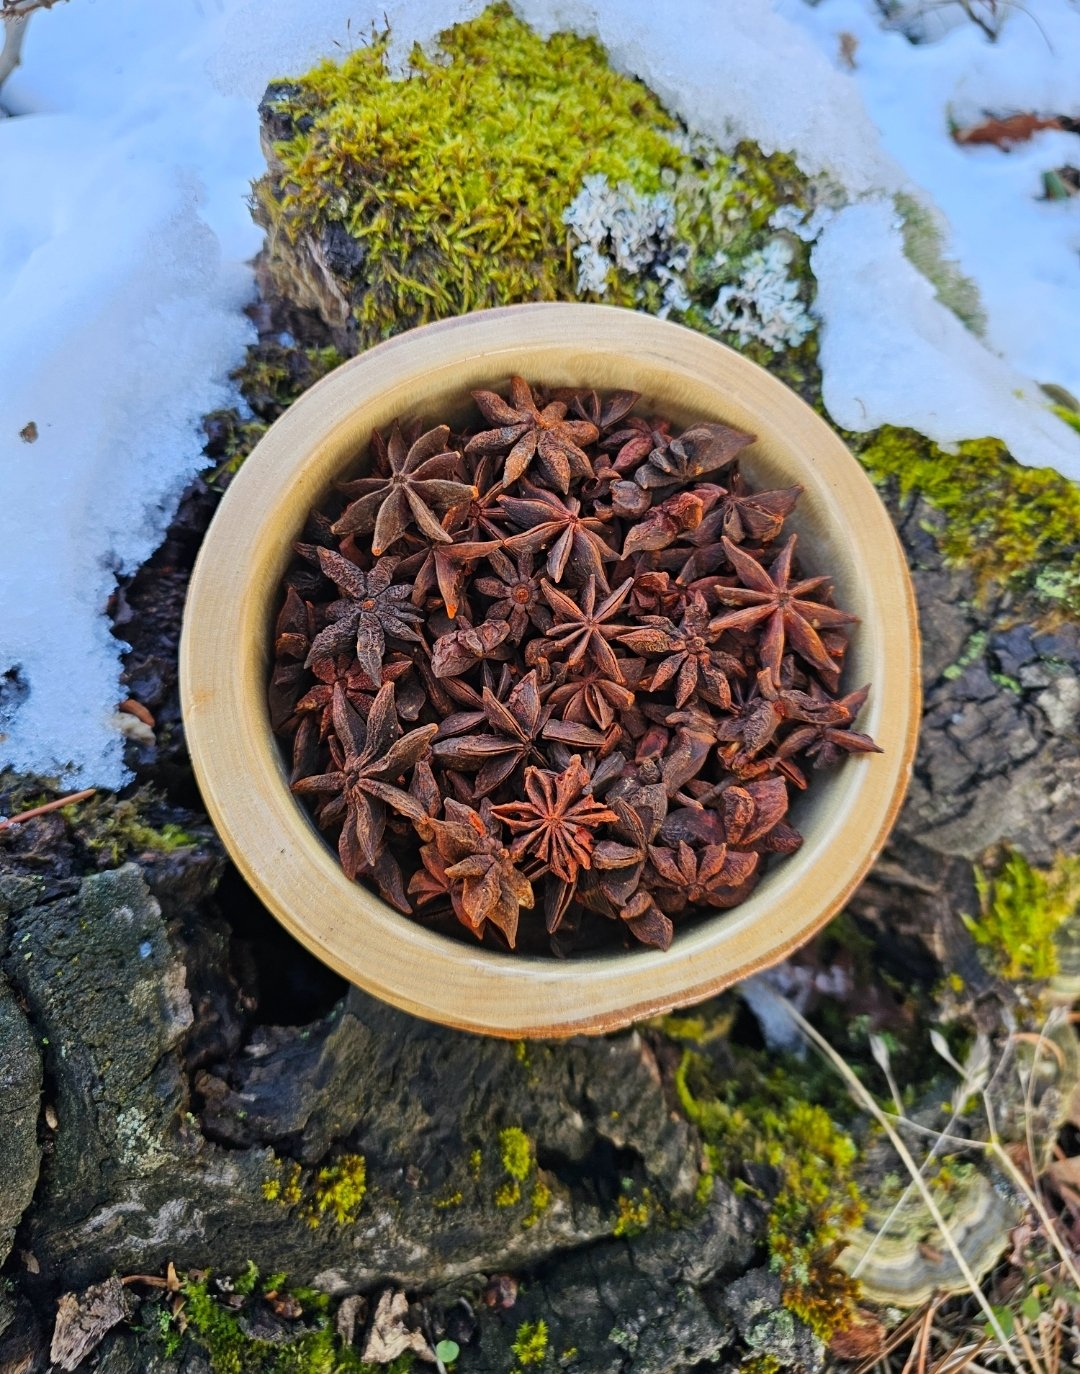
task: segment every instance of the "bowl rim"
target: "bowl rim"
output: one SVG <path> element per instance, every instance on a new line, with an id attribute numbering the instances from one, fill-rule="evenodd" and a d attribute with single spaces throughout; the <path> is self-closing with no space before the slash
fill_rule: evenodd
<path id="1" fill-rule="evenodd" d="M 536 303 L 478 312 L 409 330 L 348 361 L 310 388 L 271 426 L 230 484 L 203 540 L 188 589 L 180 643 L 180 694 L 188 747 L 207 812 L 243 877 L 276 918 L 316 956 L 358 987 L 412 1014 L 462 1029 L 511 1038 L 603 1033 L 702 999 L 781 960 L 815 933 L 841 908 L 878 855 L 897 816 L 913 766 L 921 707 L 918 628 L 913 588 L 896 530 L 869 479 L 832 429 L 783 383 L 733 350 L 685 327 L 641 313 L 600 305 Z M 622 359 L 627 373 L 664 374 L 673 393 L 709 391 L 716 415 L 784 439 L 772 454 L 800 445 L 807 456 L 798 474 L 817 503 L 823 530 L 846 538 L 852 564 L 873 573 L 875 613 L 859 626 L 883 666 L 875 680 L 866 725 L 887 751 L 841 771 L 841 783 L 809 857 L 805 848 L 770 873 L 747 903 L 702 923 L 663 952 L 642 949 L 564 960 L 505 954 L 460 942 L 423 927 L 344 875 L 333 852 L 290 790 L 278 742 L 270 733 L 266 699 L 270 629 L 292 540 L 331 479 L 365 447 L 370 430 L 416 402 L 495 383 L 527 365 L 513 360 L 539 351 L 560 376 Z M 464 371 L 488 380 L 439 385 L 439 377 Z M 835 857 L 827 872 L 808 861 L 826 847 Z"/>

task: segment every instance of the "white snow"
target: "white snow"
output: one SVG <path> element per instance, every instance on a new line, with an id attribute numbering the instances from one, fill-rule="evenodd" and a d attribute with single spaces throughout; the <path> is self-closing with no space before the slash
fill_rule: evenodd
<path id="1" fill-rule="evenodd" d="M 1080 196 L 1061 203 L 1042 200 L 1042 173 L 1065 164 L 1080 165 L 1080 135 L 1048 130 L 1006 152 L 991 146 L 958 146 L 949 135 L 950 116 L 961 128 L 981 123 L 987 114 L 1080 115 L 1080 6 L 1068 0 L 1030 0 L 1022 6 L 999 5 L 1000 37 L 993 43 L 953 5 L 917 7 L 929 16 L 936 10 L 952 13 L 953 23 L 939 41 L 913 44 L 900 32 L 883 29 L 873 0 L 824 0 L 814 7 L 801 0 L 779 0 L 784 13 L 813 37 L 822 54 L 839 67 L 839 33 L 850 33 L 857 41 L 854 72 L 834 74 L 857 92 L 880 133 L 880 144 L 948 218 L 950 254 L 977 283 L 988 320 L 987 342 L 1027 378 L 1063 386 L 1080 396 Z M 1074 477 L 1080 476 L 1080 443 L 1066 435 L 1068 459 L 1061 460 L 1034 435 L 1014 453 L 1023 461 L 1060 464 Z M 1015 425 L 1026 422 L 1018 410 Z"/>
<path id="2" fill-rule="evenodd" d="M 830 416 L 843 427 L 861 432 L 898 419 L 943 444 L 990 434 L 1003 440 L 1014 454 L 1027 454 L 1080 478 L 1080 453 L 1073 433 L 1040 402 L 1038 388 L 1004 360 L 987 350 L 964 325 L 935 299 L 933 287 L 903 255 L 901 237 L 891 205 L 875 200 L 844 207 L 826 226 L 812 251 L 811 264 L 818 283 L 816 307 L 822 318 L 820 357 L 823 373 L 823 398 Z"/>
<path id="3" fill-rule="evenodd" d="M 171 0 L 68 0 L 30 22 L 21 70 L 4 87 L 3 101 L 21 117 L 0 122 L 0 446 L 0 763 L 112 787 L 125 780 L 115 720 L 121 647 L 101 614 L 116 573 L 134 568 L 158 542 L 180 491 L 200 462 L 199 417 L 228 397 L 227 375 L 250 332 L 242 311 L 260 238 L 245 205 L 250 181 L 261 172 L 256 104 L 267 82 L 357 45 L 388 17 L 398 52 L 483 8 L 482 0 Z M 996 432 L 1020 459 L 1080 472 L 1080 439 L 1039 410 L 1032 378 L 1080 390 L 1080 199 L 1054 206 L 1034 201 L 1041 170 L 1077 158 L 1075 135 L 1046 133 L 1015 153 L 955 148 L 944 129 L 946 104 L 962 119 L 999 107 L 1076 113 L 1080 10 L 1068 0 L 1033 0 L 1010 17 L 996 46 L 965 20 L 919 48 L 880 28 L 870 0 L 724 0 L 519 0 L 518 11 L 542 30 L 569 26 L 601 38 L 616 65 L 645 79 L 691 129 L 727 145 L 740 137 L 794 152 L 804 170 L 829 175 L 852 205 L 826 225 L 817 244 L 826 403 L 838 422 L 856 428 L 891 419 L 947 440 Z M 923 187 L 953 223 L 952 248 L 983 291 L 992 354 L 964 331 L 901 256 L 888 202 L 894 191 Z M 836 52 L 841 29 L 858 37 L 855 73 L 841 71 Z M 3 673 L 18 669 L 25 700 L 3 689 Z M 18 432 L 33 419 L 40 437 L 26 444 Z"/>

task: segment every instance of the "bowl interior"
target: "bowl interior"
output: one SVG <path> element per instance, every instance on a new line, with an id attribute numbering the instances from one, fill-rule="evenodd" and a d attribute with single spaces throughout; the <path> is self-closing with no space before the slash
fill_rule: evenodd
<path id="1" fill-rule="evenodd" d="M 649 317 L 595 306 L 533 306 L 486 312 L 405 334 L 342 367 L 302 397 L 265 437 L 234 481 L 211 528 L 192 582 L 182 653 L 182 684 L 189 741 L 206 802 L 235 860 L 274 913 L 313 950 L 360 986 L 420 1014 L 476 1029 L 514 1035 L 608 1029 L 644 1014 L 694 1000 L 787 953 L 838 909 L 882 844 L 908 779 L 918 713 L 917 638 L 907 569 L 888 516 L 856 462 L 828 427 L 779 382 L 721 345 Z M 697 420 L 724 420 L 758 436 L 741 464 L 758 490 L 801 483 L 806 490 L 787 526 L 799 535 L 799 562 L 808 574 L 830 572 L 839 605 L 859 616 L 845 666 L 844 690 L 874 683 L 859 723 L 886 751 L 823 775 L 791 808 L 805 845 L 769 871 L 748 902 L 677 932 L 672 950 L 596 953 L 564 962 L 475 948 L 419 926 L 343 876 L 334 854 L 288 787 L 284 759 L 270 731 L 265 691 L 281 580 L 308 512 L 326 498 L 336 477 L 357 470 L 372 433 L 399 416 L 464 420 L 475 387 L 500 388 L 512 372 L 544 385 L 638 390 L 638 413 L 662 412 L 681 426 Z M 244 785 L 231 778 L 223 754 L 235 756 Z"/>

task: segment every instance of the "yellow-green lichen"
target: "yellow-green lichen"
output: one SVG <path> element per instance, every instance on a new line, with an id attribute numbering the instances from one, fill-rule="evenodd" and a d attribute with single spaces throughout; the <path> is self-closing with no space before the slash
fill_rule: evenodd
<path id="1" fill-rule="evenodd" d="M 1051 978 L 1058 972 L 1058 950 L 1054 938 L 1062 924 L 1076 913 L 1080 899 L 1080 857 L 1061 857 L 1048 869 L 1033 868 L 1019 853 L 1011 853 L 992 876 L 976 866 L 975 880 L 980 902 L 978 916 L 964 916 L 965 924 L 1001 975 L 1010 980 L 1041 980 Z"/>
<path id="2" fill-rule="evenodd" d="M 439 1198 L 434 1201 L 433 1205 L 436 1210 L 449 1210 L 457 1207 L 461 1205 L 463 1201 L 463 1194 L 460 1189 L 456 1189 Z"/>
<path id="3" fill-rule="evenodd" d="M 825 1109 L 805 1100 L 799 1082 L 777 1067 L 754 1067 L 750 1053 L 740 1057 L 740 1075 L 713 1074 L 705 1056 L 686 1049 L 676 1075 L 676 1091 L 685 1115 L 701 1129 L 713 1172 L 735 1179 L 747 1163 L 769 1165 L 780 1182 L 769 1208 L 767 1234 L 770 1264 L 782 1281 L 784 1305 L 826 1341 L 852 1314 L 858 1287 L 833 1263 L 842 1237 L 863 1217 L 864 1205 L 853 1177 L 858 1154 L 853 1140 L 834 1123 Z"/>
<path id="4" fill-rule="evenodd" d="M 522 1184 L 530 1175 L 533 1165 L 533 1152 L 531 1143 L 525 1132 L 518 1127 L 509 1127 L 500 1131 L 499 1140 L 500 1161 L 507 1178 L 499 1185 L 495 1195 L 496 1205 L 502 1207 L 511 1206 L 519 1202 L 522 1196 Z"/>
<path id="5" fill-rule="evenodd" d="M 311 1229 L 317 1229 L 326 1220 L 332 1220 L 339 1225 L 350 1225 L 358 1219 L 367 1191 L 367 1171 L 364 1156 L 346 1153 L 315 1170 L 305 1170 L 296 1162 L 274 1157 L 272 1163 L 273 1172 L 262 1181 L 262 1192 L 265 1199 L 288 1208 L 299 1208 L 299 1213 Z"/>
<path id="6" fill-rule="evenodd" d="M 646 1188 L 638 1199 L 622 1194 L 617 1201 L 615 1222 L 611 1233 L 617 1237 L 632 1237 L 641 1233 L 648 1227 L 654 1212 L 654 1204 L 650 1191 Z"/>
<path id="7" fill-rule="evenodd" d="M 524 1322 L 518 1328 L 511 1349 L 519 1365 L 523 1367 L 533 1366 L 542 1363 L 548 1349 L 548 1328 L 546 1322 L 542 1319 L 535 1322 Z"/>
<path id="8" fill-rule="evenodd" d="M 996 439 L 974 439 L 960 444 L 956 453 L 948 453 L 912 430 L 886 426 L 867 436 L 848 436 L 873 479 L 895 483 L 902 498 L 918 492 L 945 517 L 942 529 L 935 531 L 945 558 L 973 569 L 982 588 L 995 581 L 1032 594 L 1049 608 L 1080 615 L 1080 487 L 1052 469 L 1027 468 L 1016 463 Z"/>

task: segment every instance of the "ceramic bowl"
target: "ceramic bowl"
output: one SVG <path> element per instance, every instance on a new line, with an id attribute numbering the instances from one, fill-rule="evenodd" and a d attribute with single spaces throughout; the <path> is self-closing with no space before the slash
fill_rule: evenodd
<path id="1" fill-rule="evenodd" d="M 181 646 L 181 689 L 188 744 L 207 809 L 239 870 L 270 911 L 315 955 L 361 988 L 418 1016 L 484 1033 L 516 1037 L 610 1031 L 651 1014 L 693 1003 L 785 957 L 841 908 L 881 849 L 901 803 L 911 768 L 920 709 L 917 621 L 907 566 L 887 512 L 857 462 L 830 428 L 783 384 L 735 352 L 688 329 L 643 314 L 592 305 L 538 304 L 477 313 L 404 333 L 340 367 L 302 396 L 269 430 L 232 483 L 208 531 L 190 585 Z M 804 569 L 832 572 L 838 604 L 859 615 L 845 669 L 845 689 L 874 684 L 858 727 L 873 734 L 885 753 L 854 758 L 818 779 L 792 812 L 806 842 L 794 856 L 773 864 L 749 901 L 679 932 L 667 953 L 643 948 L 565 960 L 502 953 L 427 930 L 344 876 L 335 853 L 288 788 L 285 761 L 268 719 L 267 682 L 281 580 L 308 511 L 326 498 L 336 477 L 354 468 L 373 431 L 400 415 L 464 419 L 470 389 L 502 386 L 513 372 L 546 385 L 638 390 L 641 412 L 661 411 L 682 426 L 694 420 L 726 421 L 758 436 L 742 466 L 756 488 L 802 484 L 806 490 L 792 519 Z"/>

